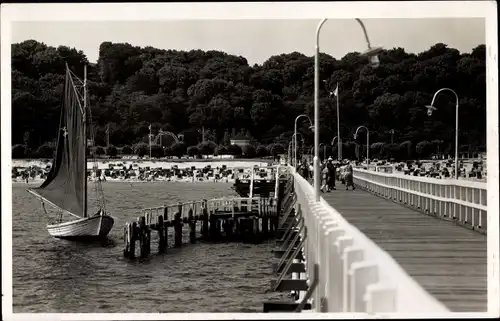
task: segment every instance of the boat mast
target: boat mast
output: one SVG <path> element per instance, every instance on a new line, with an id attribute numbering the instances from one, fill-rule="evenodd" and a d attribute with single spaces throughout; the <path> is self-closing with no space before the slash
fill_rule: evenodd
<path id="1" fill-rule="evenodd" d="M 87 217 L 87 200 L 88 196 L 87 191 L 87 143 L 88 145 L 87 138 L 87 65 L 84 65 L 84 70 L 83 93 L 83 122 L 84 144 L 84 149 L 83 153 L 84 159 L 84 185 L 83 196 L 84 202 L 83 217 Z"/>

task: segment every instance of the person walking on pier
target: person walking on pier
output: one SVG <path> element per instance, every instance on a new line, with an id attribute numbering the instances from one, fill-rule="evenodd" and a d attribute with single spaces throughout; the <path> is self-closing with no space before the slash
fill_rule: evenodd
<path id="1" fill-rule="evenodd" d="M 327 166 L 328 172 L 328 184 L 329 190 L 336 190 L 335 182 L 336 178 L 336 168 L 331 157 L 328 160 Z"/>
<path id="2" fill-rule="evenodd" d="M 304 158 L 301 163 L 299 165 L 298 170 L 299 174 L 303 176 L 304 179 L 309 180 L 309 167 L 306 160 Z"/>
<path id="3" fill-rule="evenodd" d="M 348 187 L 351 186 L 353 191 L 354 189 L 355 191 L 355 187 L 353 183 L 353 169 L 351 164 L 348 164 L 346 168 L 345 181 L 346 190 L 348 190 Z"/>
<path id="4" fill-rule="evenodd" d="M 330 192 L 329 184 L 329 170 L 326 161 L 325 162 L 322 167 L 321 172 L 322 181 L 322 185 L 320 188 L 321 192 L 324 192 L 325 187 L 326 189 L 327 190 L 325 191 Z"/>

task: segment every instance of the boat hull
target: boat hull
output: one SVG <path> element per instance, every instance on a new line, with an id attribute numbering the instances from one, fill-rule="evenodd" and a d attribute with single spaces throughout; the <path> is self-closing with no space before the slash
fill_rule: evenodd
<path id="1" fill-rule="evenodd" d="M 105 214 L 103 215 L 98 214 L 94 216 L 83 218 L 68 222 L 57 224 L 47 225 L 47 228 L 50 235 L 56 238 L 69 239 L 80 239 L 103 238 L 107 236 L 114 224 L 114 219 L 110 216 Z"/>

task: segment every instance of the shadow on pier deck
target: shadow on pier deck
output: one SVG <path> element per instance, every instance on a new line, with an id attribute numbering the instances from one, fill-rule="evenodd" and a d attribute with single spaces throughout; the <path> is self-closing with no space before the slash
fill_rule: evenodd
<path id="1" fill-rule="evenodd" d="M 487 240 L 486 236 L 459 226 L 451 222 L 432 217 L 359 189 L 345 191 L 341 184 L 338 190 L 322 194 L 323 199 L 338 211 L 346 219 L 380 247 L 390 254 L 422 287 L 448 307 L 452 312 L 487 312 Z"/>

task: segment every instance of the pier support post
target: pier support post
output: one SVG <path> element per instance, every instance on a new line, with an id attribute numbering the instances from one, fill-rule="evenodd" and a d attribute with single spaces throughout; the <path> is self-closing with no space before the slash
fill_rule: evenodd
<path id="1" fill-rule="evenodd" d="M 265 217 L 262 217 L 262 233 L 264 238 L 267 238 L 269 233 L 269 219 L 266 215 Z"/>
<path id="2" fill-rule="evenodd" d="M 145 218 L 146 217 L 142 216 L 137 218 L 139 222 L 139 226 L 140 252 L 140 256 L 143 258 L 147 257 L 149 252 L 147 246 L 148 248 L 149 243 L 147 239 L 148 235 L 147 234 L 147 230 L 148 228 L 145 223 Z"/>
<path id="3" fill-rule="evenodd" d="M 134 222 L 133 223 L 129 225 L 130 240 L 129 251 L 129 258 L 133 259 L 134 257 L 135 259 L 135 245 L 137 237 L 137 224 L 138 223 Z"/>
<path id="4" fill-rule="evenodd" d="M 233 218 L 229 218 L 225 220 L 224 221 L 223 227 L 225 234 L 226 240 L 231 241 L 232 241 L 233 237 L 234 220 Z"/>
<path id="5" fill-rule="evenodd" d="M 211 214 L 209 219 L 210 221 L 209 232 L 210 236 L 209 236 L 212 241 L 218 241 L 220 240 L 221 226 L 222 225 L 220 220 L 219 220 L 215 214 Z"/>
<path id="6" fill-rule="evenodd" d="M 164 253 L 165 251 L 165 238 L 166 240 L 165 234 L 165 230 L 166 228 L 164 222 L 163 216 L 158 216 L 158 219 L 157 224 L 159 241 L 158 250 L 159 253 Z"/>
<path id="7" fill-rule="evenodd" d="M 135 232 L 136 226 L 135 222 L 133 223 L 127 223 L 124 229 L 124 238 L 125 244 L 124 253 L 124 257 L 131 258 L 131 259 L 135 257 L 135 239 L 136 241 Z"/>
<path id="8" fill-rule="evenodd" d="M 202 235 L 204 240 L 208 240 L 209 236 L 209 220 L 208 207 L 207 200 L 203 200 L 203 207 L 202 214 L 203 218 L 202 225 Z"/>
<path id="9" fill-rule="evenodd" d="M 190 208 L 188 214 L 188 218 L 190 230 L 190 242 L 194 244 L 195 242 L 196 244 L 196 221 L 193 214 L 193 210 L 194 209 Z"/>
<path id="10" fill-rule="evenodd" d="M 174 222 L 174 243 L 175 247 L 178 247 L 182 245 L 182 204 L 180 203 L 179 202 L 178 211 L 175 215 Z"/>
<path id="11" fill-rule="evenodd" d="M 260 243 L 261 236 L 260 233 L 259 225 L 260 225 L 259 219 L 258 217 L 254 217 L 252 218 L 253 236 L 253 243 L 255 244 Z"/>
<path id="12" fill-rule="evenodd" d="M 168 228 L 170 224 L 169 222 L 168 215 L 168 208 L 166 205 L 164 208 L 163 220 L 164 222 L 164 230 L 165 236 L 164 240 L 165 244 L 164 247 L 166 251 L 168 248 Z"/>

